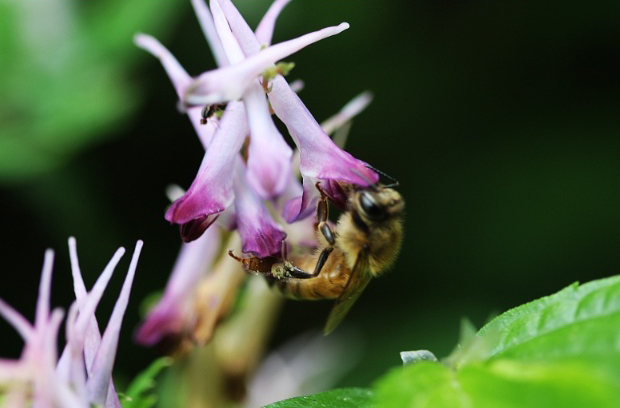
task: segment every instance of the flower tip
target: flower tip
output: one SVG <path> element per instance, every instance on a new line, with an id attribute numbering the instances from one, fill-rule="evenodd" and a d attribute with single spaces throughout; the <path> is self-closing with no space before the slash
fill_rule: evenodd
<path id="1" fill-rule="evenodd" d="M 219 214 L 214 214 L 210 216 L 206 215 L 200 216 L 190 221 L 180 225 L 179 229 L 182 241 L 186 243 L 191 242 L 201 237 L 210 225 L 218 218 Z"/>
<path id="2" fill-rule="evenodd" d="M 144 44 L 148 42 L 151 37 L 152 39 L 152 37 L 146 34 L 142 33 L 136 33 L 133 38 L 134 44 L 142 48 L 144 48 Z"/>
<path id="3" fill-rule="evenodd" d="M 142 248 L 144 244 L 143 240 L 137 240 L 135 248 L 135 251 L 141 251 Z"/>
<path id="4" fill-rule="evenodd" d="M 146 51 L 159 58 L 161 57 L 163 53 L 162 49 L 163 47 L 159 41 L 153 36 L 141 33 L 134 34 L 134 44 L 140 48 Z"/>
<path id="5" fill-rule="evenodd" d="M 374 98 L 374 95 L 372 91 L 367 90 L 363 92 L 355 98 L 354 97 L 354 101 L 358 102 L 361 106 L 363 104 L 365 108 L 368 104 L 370 104 Z"/>
<path id="6" fill-rule="evenodd" d="M 49 248 L 47 249 L 46 250 L 44 256 L 44 264 L 46 265 L 49 263 L 53 263 L 54 253 L 53 249 Z"/>
<path id="7" fill-rule="evenodd" d="M 350 27 L 349 23 L 345 22 L 344 22 L 337 26 L 340 31 L 341 32 L 349 28 Z"/>

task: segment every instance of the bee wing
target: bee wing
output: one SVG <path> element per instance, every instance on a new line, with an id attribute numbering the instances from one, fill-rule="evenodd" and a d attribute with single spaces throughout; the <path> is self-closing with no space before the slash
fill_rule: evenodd
<path id="1" fill-rule="evenodd" d="M 324 334 L 327 335 L 339 325 L 372 278 L 372 276 L 369 272 L 369 258 L 366 250 L 362 250 L 359 254 L 352 270 L 348 281 L 345 288 L 340 296 L 336 301 L 328 317 L 324 330 Z"/>

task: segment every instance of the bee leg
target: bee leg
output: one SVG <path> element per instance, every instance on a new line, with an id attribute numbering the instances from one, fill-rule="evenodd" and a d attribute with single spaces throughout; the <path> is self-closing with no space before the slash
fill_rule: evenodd
<path id="1" fill-rule="evenodd" d="M 271 256 L 262 258 L 255 257 L 243 258 L 236 256 L 230 249 L 227 254 L 234 259 L 242 264 L 245 270 L 255 273 L 262 274 L 267 274 L 271 273 L 272 266 L 278 262 L 277 258 Z"/>
<path id="2" fill-rule="evenodd" d="M 333 250 L 333 246 L 332 248 L 331 246 L 324 249 L 319 256 L 318 260 L 313 273 L 312 275 L 316 277 L 320 274 L 321 270 L 323 267 L 328 258 L 328 257 Z"/>
<path id="3" fill-rule="evenodd" d="M 328 202 L 327 195 L 320 186 L 320 182 L 316 182 L 316 188 L 321 193 L 321 197 L 317 205 L 317 211 L 316 215 L 318 224 L 317 223 L 317 228 L 321 233 L 329 245 L 329 246 L 324 249 L 319 256 L 312 276 L 318 276 L 322 268 L 333 250 L 333 246 L 335 245 L 335 239 L 333 231 L 327 222 L 328 220 Z"/>
<path id="4" fill-rule="evenodd" d="M 316 188 L 320 191 L 321 197 L 317 205 L 317 211 L 316 215 L 318 224 L 317 225 L 318 230 L 319 230 L 331 247 L 335 244 L 334 234 L 331 228 L 327 222 L 328 220 L 328 203 L 327 196 L 320 186 L 320 182 L 316 182 Z"/>

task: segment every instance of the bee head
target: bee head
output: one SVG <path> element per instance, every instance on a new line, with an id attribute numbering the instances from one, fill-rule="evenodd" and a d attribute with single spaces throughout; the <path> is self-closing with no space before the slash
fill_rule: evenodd
<path id="1" fill-rule="evenodd" d="M 385 221 L 393 217 L 400 216 L 404 209 L 404 202 L 401 195 L 394 189 L 379 185 L 375 185 L 360 190 L 356 193 L 354 205 L 362 217 L 371 222 L 380 222 Z"/>

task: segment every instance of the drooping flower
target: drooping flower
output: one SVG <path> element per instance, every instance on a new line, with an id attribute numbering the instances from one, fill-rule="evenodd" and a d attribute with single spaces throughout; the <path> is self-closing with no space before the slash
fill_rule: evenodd
<path id="1" fill-rule="evenodd" d="M 61 309 L 50 310 L 50 301 L 53 254 L 51 250 L 46 251 L 38 298 L 34 325 L 30 323 L 16 311 L 0 299 L 0 314 L 18 331 L 25 343 L 21 358 L 17 360 L 0 360 L 0 385 L 7 391 L 4 400 L 6 406 L 27 406 L 85 408 L 93 406 L 120 407 L 111 376 L 122 319 L 127 306 L 129 295 L 143 241 L 138 241 L 125 281 L 103 336 L 100 334 L 94 312 L 115 267 L 124 253 L 124 249 L 120 248 L 108 264 L 90 292 L 86 291 L 78 265 L 74 239 L 70 238 L 69 243 L 76 301 L 71 307 L 67 319 L 67 343 L 59 360 L 56 347 L 58 330 L 64 314 Z"/>
<path id="2" fill-rule="evenodd" d="M 276 19 L 289 0 L 275 0 L 254 34 L 230 0 L 210 0 L 210 8 L 201 0 L 191 0 L 219 68 L 191 78 L 172 55 L 153 38 L 142 34 L 136 37 L 136 44 L 159 58 L 172 81 L 182 105 L 187 107 L 187 113 L 207 151 L 194 181 L 186 193 L 172 204 L 166 213 L 166 220 L 180 225 L 182 238 L 187 242 L 198 238 L 221 215 L 234 209 L 235 226 L 259 226 L 260 232 L 243 235 L 243 249 L 261 257 L 275 254 L 280 249 L 283 229 L 259 200 L 251 200 L 252 211 L 240 212 L 235 201 L 242 197 L 258 197 L 263 200 L 279 200 L 285 193 L 294 170 L 292 164 L 293 152 L 277 129 L 270 113 L 270 107 L 288 129 L 299 151 L 300 157 L 299 169 L 303 180 L 303 188 L 282 207 L 279 216 L 288 222 L 300 220 L 311 214 L 318 194 L 315 185 L 318 180 L 331 199 L 342 204 L 345 199 L 338 183 L 344 183 L 364 186 L 378 182 L 378 175 L 364 163 L 338 147 L 316 121 L 277 69 L 273 69 L 275 63 L 308 45 L 348 29 L 348 24 L 344 23 L 274 45 L 270 45 Z M 221 119 L 209 119 L 207 125 L 200 126 L 202 105 L 228 103 Z M 244 176 L 239 177 L 237 160 L 243 160 Z M 274 73 L 269 77 L 262 77 L 269 68 Z M 264 237 L 273 237 L 276 241 L 265 243 Z M 247 149 L 242 148 L 248 139 Z"/>
<path id="3" fill-rule="evenodd" d="M 185 242 L 163 295 L 136 333 L 136 340 L 147 346 L 165 339 L 177 345 L 177 352 L 183 352 L 192 343 L 203 344 L 211 338 L 216 324 L 228 313 L 239 286 L 246 277 L 239 264 L 228 256 L 226 250 L 247 252 L 257 256 L 280 255 L 281 251 L 294 246 L 316 247 L 317 243 L 314 229 L 316 205 L 318 194 L 315 185 L 318 180 L 333 200 L 338 200 L 339 182 L 351 183 L 363 186 L 377 181 L 377 175 L 364 164 L 344 151 L 327 135 L 347 127 L 352 118 L 367 106 L 371 98 L 367 92 L 356 98 L 321 128 L 299 99 L 291 100 L 296 110 L 305 111 L 300 119 L 288 118 L 287 128 L 294 129 L 298 149 L 291 151 L 275 128 L 269 107 L 275 108 L 273 96 L 277 86 L 286 87 L 279 100 L 290 99 L 290 94 L 299 91 L 299 82 L 289 85 L 280 74 L 268 80 L 253 73 L 240 98 L 229 102 L 221 118 L 209 118 L 206 125 L 200 125 L 202 106 L 191 106 L 197 101 L 187 96 L 203 97 L 207 86 L 200 85 L 211 73 L 192 79 L 169 51 L 152 37 L 140 34 L 135 39 L 137 45 L 159 58 L 175 88 L 176 92 L 206 151 L 197 176 L 187 191 L 171 198 L 172 204 L 166 214 L 166 219 L 181 226 L 181 236 Z M 230 68 L 253 59 L 252 54 L 260 54 L 277 46 L 269 46 L 278 14 L 290 0 L 275 0 L 253 34 L 230 1 L 212 0 L 208 8 L 203 0 L 191 1 L 220 70 L 230 73 Z M 313 34 L 315 39 L 340 29 L 322 30 Z M 271 87 L 269 104 L 263 90 Z M 314 144 L 323 144 L 317 153 L 313 153 Z M 238 233 L 228 234 L 223 230 L 236 228 Z M 293 116 L 298 113 L 285 111 L 285 115 Z M 302 37 L 294 41 L 308 41 Z M 249 35 L 240 34 L 249 29 Z M 261 52 L 261 44 L 267 47 Z"/>

